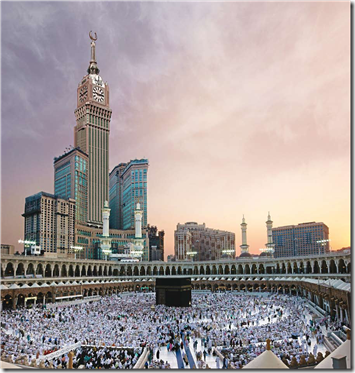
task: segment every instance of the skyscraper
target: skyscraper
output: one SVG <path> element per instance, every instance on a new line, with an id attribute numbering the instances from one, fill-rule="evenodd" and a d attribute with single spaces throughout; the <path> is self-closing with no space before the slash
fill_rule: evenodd
<path id="1" fill-rule="evenodd" d="M 77 123 L 75 127 L 74 136 L 75 147 L 79 148 L 89 156 L 88 173 L 88 223 L 89 225 L 102 227 L 102 209 L 104 206 L 104 201 L 109 199 L 108 187 L 109 185 L 109 141 L 110 123 L 112 111 L 109 106 L 109 86 L 102 79 L 99 75 L 100 70 L 97 65 L 95 53 L 95 42 L 98 36 L 93 37 L 90 31 L 91 45 L 91 58 L 87 74 L 81 81 L 78 86 L 77 93 L 77 106 L 75 113 Z"/>
<path id="2" fill-rule="evenodd" d="M 122 179 L 121 177 L 123 172 L 126 167 L 127 163 L 121 163 L 115 167 L 110 173 L 109 178 L 109 205 L 111 210 L 110 221 L 110 229 L 122 229 Z"/>
<path id="3" fill-rule="evenodd" d="M 235 259 L 235 234 L 231 232 L 214 229 L 206 228 L 205 224 L 200 225 L 195 222 L 189 222 L 184 224 L 178 224 L 174 233 L 175 239 L 175 254 L 176 260 L 184 260 L 189 259 L 205 261 L 208 260 L 218 260 L 224 257 L 230 256 Z"/>
<path id="4" fill-rule="evenodd" d="M 54 159 L 54 192 L 58 197 L 66 199 L 71 198 L 76 200 L 76 223 L 86 224 L 87 220 L 88 190 L 88 156 L 78 148 L 75 148 L 66 153 L 61 156 Z"/>
<path id="5" fill-rule="evenodd" d="M 302 224 L 273 228 L 272 231 L 272 237 L 275 248 L 274 257 L 302 256 L 314 254 L 317 255 L 321 255 L 329 251 L 329 228 L 323 223 L 309 222 L 311 223 L 300 223 Z"/>
<path id="6" fill-rule="evenodd" d="M 110 174 L 110 207 L 111 211 L 110 222 L 110 228 L 127 230 L 128 229 L 133 229 L 135 224 L 134 215 L 134 211 L 136 203 L 139 202 L 143 211 L 142 222 L 142 227 L 147 227 L 147 173 L 149 164 L 147 159 L 136 159 L 126 163 L 121 163 L 112 170 Z"/>
<path id="7" fill-rule="evenodd" d="M 25 226 L 24 239 L 34 241 L 46 252 L 55 253 L 60 252 L 64 253 L 69 251 L 74 242 L 75 222 L 75 200 L 71 199 L 63 199 L 49 193 L 41 192 L 34 195 L 27 197 L 25 201 L 25 211 L 23 215 L 25 219 Z"/>

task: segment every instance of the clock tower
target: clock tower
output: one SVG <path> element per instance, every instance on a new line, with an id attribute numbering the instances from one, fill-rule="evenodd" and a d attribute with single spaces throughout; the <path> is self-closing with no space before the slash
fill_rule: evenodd
<path id="1" fill-rule="evenodd" d="M 91 40 L 91 58 L 87 73 L 82 79 L 78 86 L 77 93 L 77 107 L 75 111 L 76 123 L 74 134 L 74 144 L 87 154 L 89 159 L 88 164 L 88 214 L 87 221 L 89 225 L 102 227 L 102 210 L 105 201 L 109 200 L 109 141 L 110 123 L 112 112 L 109 106 L 109 88 L 108 84 L 103 82 L 96 60 L 95 51 L 97 36 L 95 32 L 95 38 L 90 31 L 89 35 Z"/>

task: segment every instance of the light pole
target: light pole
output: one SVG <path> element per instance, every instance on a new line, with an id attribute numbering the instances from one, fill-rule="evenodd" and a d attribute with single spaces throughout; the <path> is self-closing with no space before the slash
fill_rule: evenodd
<path id="1" fill-rule="evenodd" d="M 27 256 L 27 250 L 25 250 L 26 246 L 28 247 L 29 246 L 36 245 L 36 241 L 26 240 L 19 239 L 18 242 L 18 243 L 22 243 L 24 244 L 24 248 L 25 256 Z"/>
<path id="2" fill-rule="evenodd" d="M 75 261 L 76 259 L 77 252 L 84 250 L 83 249 L 83 247 L 77 246 L 72 246 L 70 247 L 73 251 L 74 249 L 75 257 Z"/>

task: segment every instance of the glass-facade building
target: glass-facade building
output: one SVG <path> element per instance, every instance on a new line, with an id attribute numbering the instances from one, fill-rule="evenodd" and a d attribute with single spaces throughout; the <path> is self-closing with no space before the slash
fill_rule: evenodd
<path id="1" fill-rule="evenodd" d="M 77 148 L 76 148 L 59 157 L 54 159 L 54 192 L 58 197 L 67 199 L 68 198 L 76 199 L 76 214 L 75 218 L 77 222 L 86 223 L 88 218 L 88 157 L 84 152 Z"/>
<path id="2" fill-rule="evenodd" d="M 282 257 L 300 256 L 313 255 L 321 255 L 329 251 L 329 228 L 323 223 L 309 222 L 311 223 L 305 223 L 275 228 L 272 229 L 273 244 L 275 245 L 274 258 Z"/>
<path id="3" fill-rule="evenodd" d="M 110 207 L 111 211 L 110 218 L 110 228 L 115 229 L 120 229 L 125 230 L 134 229 L 135 224 L 134 219 L 134 211 L 136 203 L 139 202 L 143 210 L 142 227 L 147 227 L 147 185 L 148 159 L 136 160 L 132 160 L 128 163 L 121 163 L 112 170 L 110 174 Z"/>

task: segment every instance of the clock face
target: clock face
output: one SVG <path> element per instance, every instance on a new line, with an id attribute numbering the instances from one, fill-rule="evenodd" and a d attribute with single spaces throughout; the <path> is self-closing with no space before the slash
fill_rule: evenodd
<path id="1" fill-rule="evenodd" d="M 82 87 L 79 93 L 79 98 L 80 102 L 84 102 L 85 99 L 86 101 L 88 94 L 88 88 L 86 85 Z"/>
<path id="2" fill-rule="evenodd" d="M 94 87 L 93 90 L 93 96 L 94 100 L 95 100 L 100 103 L 102 103 L 104 100 L 104 92 L 102 88 L 98 87 Z"/>

